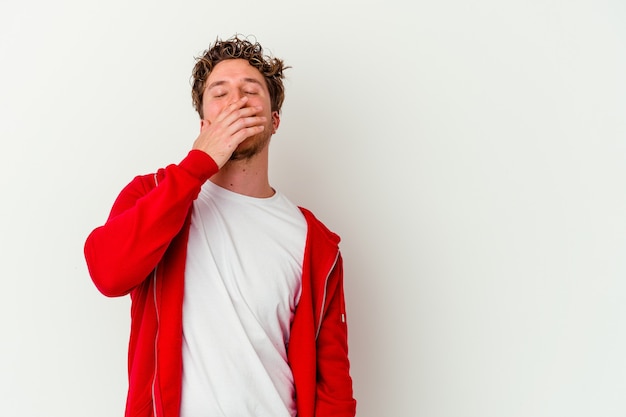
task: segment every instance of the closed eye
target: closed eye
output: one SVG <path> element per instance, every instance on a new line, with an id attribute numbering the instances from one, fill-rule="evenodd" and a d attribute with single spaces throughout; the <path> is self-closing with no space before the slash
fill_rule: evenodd
<path id="1" fill-rule="evenodd" d="M 225 90 L 221 89 L 214 89 L 211 94 L 211 96 L 215 98 L 224 97 L 227 93 Z"/>

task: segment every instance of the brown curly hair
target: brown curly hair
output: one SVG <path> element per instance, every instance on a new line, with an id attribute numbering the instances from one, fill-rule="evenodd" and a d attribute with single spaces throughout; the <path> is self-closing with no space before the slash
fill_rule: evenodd
<path id="1" fill-rule="evenodd" d="M 210 73 L 219 62 L 229 59 L 245 59 L 263 75 L 269 91 L 272 111 L 280 112 L 284 99 L 283 71 L 288 68 L 281 59 L 264 55 L 262 46 L 256 41 L 252 42 L 236 35 L 226 40 L 216 39 L 215 43 L 203 52 L 202 56 L 196 58 L 196 63 L 192 72 L 192 96 L 193 106 L 203 119 L 203 93 Z"/>

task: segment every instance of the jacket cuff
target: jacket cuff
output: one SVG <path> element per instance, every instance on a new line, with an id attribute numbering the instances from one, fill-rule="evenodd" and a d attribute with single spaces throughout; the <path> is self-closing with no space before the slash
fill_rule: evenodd
<path id="1" fill-rule="evenodd" d="M 188 154 L 180 163 L 179 167 L 196 177 L 203 183 L 220 170 L 212 157 L 203 151 L 193 149 Z"/>

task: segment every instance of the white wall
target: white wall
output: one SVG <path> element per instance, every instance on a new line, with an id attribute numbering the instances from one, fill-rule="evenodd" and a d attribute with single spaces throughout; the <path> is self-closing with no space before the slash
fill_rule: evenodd
<path id="1" fill-rule="evenodd" d="M 2 0 L 0 7 L 0 259 L 0 416 L 120 416 L 123 412 L 129 301 L 102 297 L 90 282 L 81 252 L 88 231 L 104 221 L 115 195 L 133 176 L 182 159 L 199 131 L 189 94 L 189 75 L 196 55 L 218 36 L 251 34 L 290 65 L 282 125 L 272 144 L 272 182 L 299 204 L 307 206 L 343 237 L 353 376 L 360 417 L 401 416 L 437 417 L 626 416 L 626 196 L 626 5 L 622 0 L 330 1 L 303 3 L 290 0 L 240 2 L 83 0 L 33 1 Z"/>

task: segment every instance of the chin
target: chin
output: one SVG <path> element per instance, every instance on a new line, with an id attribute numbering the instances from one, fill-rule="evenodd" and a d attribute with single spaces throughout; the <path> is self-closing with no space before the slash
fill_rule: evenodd
<path id="1" fill-rule="evenodd" d="M 246 160 L 250 159 L 259 153 L 267 146 L 269 142 L 270 136 L 262 133 L 251 137 L 247 139 L 238 146 L 229 159 L 232 161 Z"/>

